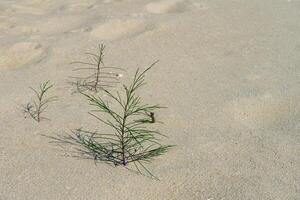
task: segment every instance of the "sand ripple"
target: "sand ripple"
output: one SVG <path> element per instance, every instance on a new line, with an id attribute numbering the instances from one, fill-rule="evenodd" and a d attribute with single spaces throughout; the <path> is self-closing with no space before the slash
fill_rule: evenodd
<path id="1" fill-rule="evenodd" d="M 6 19 L 0 19 L 0 31 L 4 31 L 8 29 L 13 28 L 14 24 L 10 22 Z"/>
<path id="2" fill-rule="evenodd" d="M 96 26 L 91 32 L 92 36 L 105 40 L 111 40 L 118 39 L 124 37 L 129 37 L 137 35 L 147 30 L 148 28 L 147 24 L 142 20 L 134 19 L 128 19 L 120 20 L 122 19 L 119 19 L 115 20 L 111 20 L 103 24 Z"/>
<path id="3" fill-rule="evenodd" d="M 146 10 L 151 13 L 157 14 L 170 13 L 180 12 L 184 10 L 185 9 L 185 5 L 183 1 L 181 0 L 165 0 L 163 1 L 153 2 L 146 5 Z"/>
<path id="4" fill-rule="evenodd" d="M 1 51 L 0 58 L 0 69 L 20 68 L 21 67 L 25 65 L 35 61 L 39 61 L 41 59 L 45 52 L 44 50 L 39 43 L 33 42 L 20 42 L 15 44 L 8 48 L 4 48 L 0 50 Z"/>
<path id="5" fill-rule="evenodd" d="M 230 103 L 227 108 L 235 120 L 245 125 L 250 128 L 276 128 L 280 126 L 286 126 L 296 121 L 300 113 L 300 103 L 299 98 L 292 96 L 282 96 L 269 94 L 265 94 L 260 96 L 239 98 Z"/>

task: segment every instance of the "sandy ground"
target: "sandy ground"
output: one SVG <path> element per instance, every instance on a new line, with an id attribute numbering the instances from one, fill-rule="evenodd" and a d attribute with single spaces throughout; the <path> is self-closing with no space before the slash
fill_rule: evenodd
<path id="1" fill-rule="evenodd" d="M 0 200 L 7 200 L 107 200 L 119 199 L 127 200 L 300 200 L 300 0 L 294 0 L 68 0 L 1 0 L 0 5 L 0 172 Z M 162 180 L 157 181 L 135 174 L 121 167 L 114 168 L 103 164 L 94 165 L 93 161 L 65 157 L 63 151 L 42 135 L 54 135 L 68 133 L 70 129 L 81 127 L 95 127 L 93 118 L 87 114 L 89 108 L 83 98 L 71 92 L 66 80 L 73 74 L 70 62 L 84 58 L 83 53 L 94 50 L 101 41 L 107 45 L 105 60 L 106 65 L 122 67 L 127 70 L 124 80 L 132 75 L 137 66 L 145 67 L 159 58 L 159 63 L 147 76 L 148 84 L 141 93 L 145 100 L 169 107 L 158 113 L 159 120 L 165 123 L 159 128 L 170 137 L 164 142 L 178 146 L 167 154 L 158 158 L 147 167 Z M 56 85 L 50 94 L 60 96 L 58 101 L 49 106 L 47 115 L 52 121 L 44 121 L 39 124 L 23 117 L 20 106 L 30 100 L 32 94 L 28 87 L 36 85 L 49 79 Z"/>

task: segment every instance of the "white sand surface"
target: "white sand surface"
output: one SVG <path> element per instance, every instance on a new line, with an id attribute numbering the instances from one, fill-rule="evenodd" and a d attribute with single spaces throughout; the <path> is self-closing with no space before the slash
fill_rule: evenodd
<path id="1" fill-rule="evenodd" d="M 69 0 L 0 0 L 0 200 L 180 200 L 300 200 L 300 0 Z M 169 136 L 164 143 L 178 145 L 168 153 L 158 158 L 146 166 L 162 180 L 157 181 L 131 172 L 121 167 L 116 168 L 100 163 L 95 166 L 94 161 L 65 157 L 67 153 L 50 142 L 44 135 L 52 136 L 67 133 L 72 129 L 82 127 L 102 129 L 87 112 L 91 109 L 80 95 L 73 94 L 67 80 L 73 73 L 70 62 L 84 59 L 83 52 L 96 50 L 98 43 L 106 43 L 105 64 L 125 68 L 124 81 L 131 77 L 138 66 L 144 68 L 156 60 L 161 60 L 146 77 L 148 84 L 140 94 L 146 100 L 169 107 L 157 113 L 158 120 L 165 122 L 160 127 L 162 132 Z M 46 115 L 52 120 L 39 123 L 23 117 L 20 106 L 28 101 L 32 95 L 29 86 L 35 87 L 45 80 L 51 80 L 56 86 L 50 93 L 59 97 L 58 101 L 49 106 Z"/>

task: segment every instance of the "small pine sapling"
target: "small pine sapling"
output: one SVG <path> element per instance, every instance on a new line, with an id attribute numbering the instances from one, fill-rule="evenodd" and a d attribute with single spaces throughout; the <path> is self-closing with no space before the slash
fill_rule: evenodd
<path id="1" fill-rule="evenodd" d="M 161 106 L 142 103 L 141 98 L 137 95 L 137 91 L 145 84 L 144 80 L 146 72 L 152 68 L 157 62 L 155 62 L 145 70 L 141 72 L 137 70 L 134 76 L 133 82 L 128 86 L 123 86 L 124 95 L 122 95 L 118 92 L 114 94 L 107 90 L 103 89 L 104 92 L 111 101 L 111 104 L 106 101 L 101 97 L 97 97 L 83 93 L 82 93 L 88 100 L 90 105 L 94 107 L 96 112 L 100 112 L 106 114 L 107 118 L 101 118 L 93 112 L 88 113 L 98 120 L 112 129 L 112 133 L 102 133 L 85 130 L 81 128 L 74 131 L 75 134 L 70 135 L 66 137 L 70 143 L 80 146 L 80 152 L 85 157 L 91 158 L 97 161 L 104 161 L 112 164 L 116 166 L 126 166 L 133 163 L 138 172 L 142 174 L 147 174 L 154 178 L 157 178 L 144 166 L 145 162 L 150 162 L 153 158 L 161 155 L 167 152 L 173 145 L 162 145 L 158 136 L 165 136 L 158 131 L 148 128 L 156 122 L 154 114 L 156 110 L 162 108 Z M 116 105 L 119 106 L 113 109 L 111 105 Z"/>
<path id="2" fill-rule="evenodd" d="M 80 67 L 75 68 L 74 71 L 79 71 L 87 75 L 83 76 L 77 77 L 71 77 L 76 80 L 71 82 L 72 85 L 76 86 L 76 91 L 81 92 L 90 91 L 98 93 L 101 89 L 113 86 L 115 84 L 119 83 L 119 79 L 122 75 L 119 73 L 117 73 L 110 70 L 118 70 L 125 71 L 121 68 L 115 67 L 108 67 L 104 65 L 104 55 L 105 45 L 101 43 L 98 47 L 98 51 L 95 53 L 88 52 L 84 54 L 88 55 L 90 57 L 90 61 L 80 61 L 72 62 L 71 64 L 81 65 L 80 66 Z"/>
<path id="3" fill-rule="evenodd" d="M 24 105 L 23 106 L 24 109 L 23 110 L 27 117 L 28 114 L 32 119 L 33 119 L 38 122 L 39 122 L 43 119 L 47 119 L 47 118 L 42 116 L 42 114 L 47 108 L 49 103 L 50 103 L 57 100 L 57 98 L 55 97 L 45 97 L 46 93 L 54 86 L 51 84 L 50 85 L 50 81 L 47 81 L 39 85 L 39 90 L 37 90 L 31 87 L 30 88 L 35 94 L 35 98 L 30 102 Z"/>

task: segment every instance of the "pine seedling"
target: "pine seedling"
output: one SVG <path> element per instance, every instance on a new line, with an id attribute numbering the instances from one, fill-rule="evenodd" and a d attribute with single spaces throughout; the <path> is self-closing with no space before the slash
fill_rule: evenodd
<path id="1" fill-rule="evenodd" d="M 88 100 L 91 106 L 95 108 L 94 112 L 90 112 L 91 115 L 100 122 L 106 125 L 112 129 L 112 133 L 102 133 L 84 130 L 82 128 L 75 130 L 73 135 L 69 135 L 68 142 L 80 146 L 80 152 L 85 157 L 91 158 L 97 161 L 102 161 L 110 163 L 116 166 L 127 166 L 132 163 L 139 173 L 150 175 L 151 177 L 156 178 L 145 166 L 144 164 L 152 161 L 152 159 L 165 153 L 173 146 L 171 145 L 162 145 L 160 142 L 159 136 L 165 136 L 158 131 L 150 128 L 147 128 L 156 123 L 154 111 L 163 107 L 156 105 L 151 105 L 143 103 L 141 99 L 137 94 L 138 89 L 139 89 L 146 84 L 144 80 L 146 72 L 152 68 L 157 62 L 156 62 L 142 72 L 138 69 L 135 74 L 132 83 L 128 86 L 123 85 L 123 96 L 118 92 L 114 94 L 104 88 L 103 90 L 111 102 L 110 104 L 102 98 L 82 93 Z M 105 113 L 107 118 L 101 118 L 95 112 Z M 115 107 L 117 105 L 119 109 L 113 109 L 111 105 Z"/>
<path id="2" fill-rule="evenodd" d="M 76 91 L 81 92 L 90 91 L 94 92 L 98 92 L 104 88 L 110 87 L 118 83 L 119 83 L 119 79 L 122 75 L 111 70 L 119 70 L 124 71 L 123 69 L 116 67 L 108 67 L 104 65 L 104 54 L 105 46 L 104 44 L 100 44 L 96 53 L 88 52 L 84 54 L 89 55 L 90 61 L 78 61 L 70 63 L 75 64 L 81 66 L 74 69 L 74 71 L 78 71 L 82 72 L 87 75 L 76 77 L 71 77 L 76 80 L 71 82 L 72 85 L 76 86 Z"/>
<path id="3" fill-rule="evenodd" d="M 47 119 L 47 118 L 42 116 L 42 113 L 44 113 L 48 106 L 48 104 L 56 100 L 58 98 L 54 97 L 45 97 L 46 93 L 54 86 L 51 84 L 50 85 L 50 81 L 43 82 L 45 83 L 40 84 L 39 89 L 37 90 L 31 87 L 30 88 L 35 94 L 35 99 L 34 97 L 33 101 L 28 103 L 23 106 L 24 110 L 23 110 L 25 114 L 30 116 L 33 119 L 38 122 L 39 122 L 43 119 Z"/>

